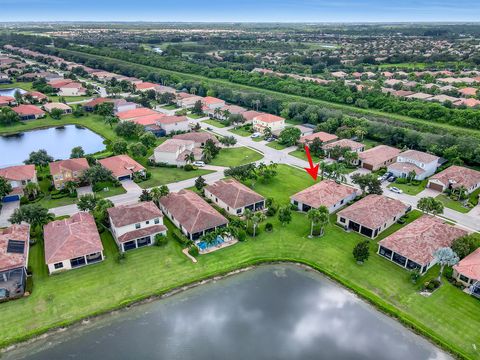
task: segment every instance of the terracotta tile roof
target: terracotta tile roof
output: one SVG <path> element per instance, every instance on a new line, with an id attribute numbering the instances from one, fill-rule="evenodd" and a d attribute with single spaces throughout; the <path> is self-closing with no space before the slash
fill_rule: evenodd
<path id="1" fill-rule="evenodd" d="M 338 203 L 342 200 L 352 195 L 358 193 L 356 189 L 350 186 L 336 183 L 335 181 L 329 180 L 324 180 L 293 195 L 291 198 L 292 199 L 315 208 L 319 208 L 321 206 L 325 206 L 328 208 Z"/>
<path id="2" fill-rule="evenodd" d="M 72 83 L 72 80 L 68 79 L 63 79 L 59 80 L 53 80 L 49 82 L 47 84 L 56 89 L 63 87 L 68 84 Z"/>
<path id="3" fill-rule="evenodd" d="M 207 96 L 203 98 L 202 102 L 207 105 L 218 104 L 225 104 L 225 101 L 221 99 L 209 96 Z"/>
<path id="4" fill-rule="evenodd" d="M 129 175 L 138 172 L 146 170 L 143 166 L 131 158 L 127 155 L 119 155 L 99 160 L 98 161 L 100 164 L 111 171 L 116 178 Z"/>
<path id="5" fill-rule="evenodd" d="M 399 154 L 399 156 L 406 158 L 412 159 L 426 164 L 433 162 L 437 162 L 441 159 L 437 156 L 416 150 L 407 150 Z"/>
<path id="6" fill-rule="evenodd" d="M 48 97 L 44 94 L 40 92 L 36 91 L 30 91 L 26 93 L 25 92 L 24 97 L 25 95 L 29 95 L 33 98 L 36 98 L 40 100 L 47 99 Z"/>
<path id="7" fill-rule="evenodd" d="M 99 97 L 83 104 L 85 106 L 89 107 L 93 107 L 99 104 L 107 102 L 113 102 L 113 99 L 106 98 L 102 97 Z"/>
<path id="8" fill-rule="evenodd" d="M 175 153 L 181 149 L 183 147 L 190 147 L 194 145 L 194 141 L 192 140 L 186 140 L 178 139 L 172 138 L 174 139 L 168 139 L 164 142 L 156 147 L 154 151 L 157 152 L 162 152 Z"/>
<path id="9" fill-rule="evenodd" d="M 251 189 L 235 180 L 231 179 L 226 180 L 220 180 L 211 185 L 207 186 L 205 190 L 211 193 L 226 204 L 233 209 L 236 209 L 251 205 L 264 200 L 265 198 Z"/>
<path id="10" fill-rule="evenodd" d="M 245 119 L 247 121 L 251 121 L 256 117 L 260 115 L 261 115 L 261 113 L 256 111 L 250 110 L 242 113 L 242 115 Z"/>
<path id="11" fill-rule="evenodd" d="M 459 228 L 446 224 L 441 220 L 432 216 L 425 215 L 407 225 L 391 235 L 380 241 L 379 244 L 421 265 L 429 264 L 433 259 L 433 255 L 436 250 L 443 247 L 449 247 L 454 240 L 467 234 L 467 232 Z"/>
<path id="12" fill-rule="evenodd" d="M 479 100 L 472 98 L 464 99 L 466 98 L 461 98 L 457 103 L 456 101 L 455 105 L 464 105 L 468 107 L 475 107 L 480 106 L 480 100 Z"/>
<path id="13" fill-rule="evenodd" d="M 158 207 L 154 203 L 150 201 L 151 202 L 140 202 L 135 204 L 129 205 L 122 205 L 110 208 L 107 210 L 112 222 L 115 227 L 120 227 L 137 223 L 145 221 L 163 217 L 162 213 Z"/>
<path id="14" fill-rule="evenodd" d="M 72 217 L 65 219 L 51 222 L 44 226 L 44 234 L 45 260 L 47 264 L 55 263 L 103 251 L 103 246 L 93 216 L 87 212 L 75 213 Z"/>
<path id="15" fill-rule="evenodd" d="M 54 109 L 59 109 L 65 111 L 71 110 L 73 109 L 69 106 L 63 103 L 55 102 L 51 102 L 53 103 L 47 103 L 43 105 L 44 109 L 49 112 L 50 112 Z"/>
<path id="16" fill-rule="evenodd" d="M 129 110 L 117 113 L 117 117 L 121 120 L 128 120 L 144 116 L 158 114 L 158 112 L 148 108 L 137 108 L 135 109 Z"/>
<path id="17" fill-rule="evenodd" d="M 12 108 L 13 111 L 22 116 L 29 115 L 43 115 L 46 113 L 38 107 L 34 105 L 27 105 L 23 104 Z"/>
<path id="18" fill-rule="evenodd" d="M 141 83 L 135 84 L 135 88 L 138 90 L 139 90 L 153 89 L 160 85 L 154 83 L 148 82 L 143 82 Z"/>
<path id="19" fill-rule="evenodd" d="M 154 114 L 137 117 L 127 120 L 143 126 L 155 125 L 158 122 L 166 116 L 165 114 L 158 113 Z"/>
<path id="20" fill-rule="evenodd" d="M 209 133 L 205 132 L 190 132 L 188 133 L 176 135 L 173 136 L 173 139 L 190 140 L 191 140 L 197 143 L 204 143 L 208 140 L 210 139 L 211 140 L 215 143 L 219 143 L 218 139 L 213 135 Z"/>
<path id="21" fill-rule="evenodd" d="M 388 166 L 389 171 L 391 169 L 399 171 L 408 174 L 412 171 L 414 171 L 416 175 L 419 175 L 424 173 L 425 171 L 421 168 L 412 163 L 406 162 L 397 162 Z"/>
<path id="22" fill-rule="evenodd" d="M 469 96 L 475 96 L 477 93 L 477 89 L 472 87 L 468 87 L 459 89 L 458 90 L 462 95 Z"/>
<path id="23" fill-rule="evenodd" d="M 178 116 L 172 115 L 174 116 L 164 116 L 157 121 L 159 122 L 157 123 L 166 125 L 169 124 L 174 124 L 188 121 L 187 117 L 185 116 Z"/>
<path id="24" fill-rule="evenodd" d="M 61 160 L 49 163 L 50 173 L 52 175 L 61 174 L 66 171 L 71 172 L 76 172 L 83 171 L 89 168 L 88 161 L 84 158 L 75 158 L 71 159 Z"/>
<path id="25" fill-rule="evenodd" d="M 122 243 L 132 240 L 140 238 L 159 233 L 165 231 L 167 231 L 167 228 L 163 225 L 155 225 L 143 228 L 134 230 L 126 233 L 118 237 L 118 241 Z"/>
<path id="26" fill-rule="evenodd" d="M 386 145 L 380 145 L 373 148 L 367 150 L 363 152 L 359 153 L 359 159 L 368 164 L 375 165 L 379 165 L 394 158 L 400 154 L 400 150 Z"/>
<path id="27" fill-rule="evenodd" d="M 28 253 L 30 234 L 30 229 L 29 225 L 23 224 L 18 225 L 14 224 L 4 229 L 0 229 L 0 272 L 21 267 L 26 267 L 28 259 Z M 17 253 L 7 252 L 9 240 L 13 240 L 24 241 L 25 245 L 23 253 Z"/>
<path id="28" fill-rule="evenodd" d="M 36 173 L 35 166 L 33 165 L 20 165 L 16 166 L 12 166 L 0 169 L 0 176 L 8 180 L 19 181 L 25 180 L 29 180 L 35 177 Z"/>
<path id="29" fill-rule="evenodd" d="M 333 141 L 338 139 L 339 138 L 335 135 L 324 132 L 317 132 L 312 134 L 304 136 L 299 139 L 299 143 L 303 144 L 306 143 L 312 142 L 313 140 L 317 138 L 322 142 L 326 143 L 327 142 Z"/>
<path id="30" fill-rule="evenodd" d="M 365 147 L 365 145 L 359 142 L 354 141 L 349 139 L 341 139 L 337 141 L 336 141 L 323 145 L 323 148 L 326 149 L 334 148 L 334 147 L 338 146 L 342 148 L 348 148 L 352 151 L 355 151 Z"/>
<path id="31" fill-rule="evenodd" d="M 432 176 L 429 180 L 436 180 L 448 187 L 451 183 L 453 188 L 457 188 L 463 186 L 468 189 L 480 183 L 480 171 L 475 170 L 464 167 L 454 165 Z"/>
<path id="32" fill-rule="evenodd" d="M 348 207 L 338 212 L 338 216 L 344 217 L 373 230 L 379 227 L 396 216 L 397 218 L 404 214 L 408 208 L 407 205 L 398 200 L 392 199 L 382 195 L 371 194 L 360 200 Z"/>
<path id="33" fill-rule="evenodd" d="M 276 115 L 264 113 L 260 115 L 259 115 L 254 118 L 254 120 L 263 122 L 268 123 L 276 123 L 274 122 L 284 121 L 284 118 L 281 117 Z"/>
<path id="34" fill-rule="evenodd" d="M 460 261 L 457 265 L 453 266 L 456 271 L 462 275 L 475 280 L 480 281 L 480 248 L 479 248 Z"/>
<path id="35" fill-rule="evenodd" d="M 161 198 L 160 202 L 163 207 L 191 234 L 193 234 L 208 229 L 227 224 L 228 220 L 219 213 L 197 194 L 188 190 L 182 190 L 177 193 L 170 193 L 168 196 Z"/>
<path id="36" fill-rule="evenodd" d="M 16 101 L 16 99 L 14 97 L 10 96 L 0 96 L 0 106 L 9 105 L 11 103 Z"/>
<path id="37" fill-rule="evenodd" d="M 241 114 L 247 111 L 246 110 L 246 109 L 242 107 L 235 105 L 227 105 L 219 109 L 222 111 L 226 111 L 227 110 L 232 114 Z M 257 115 L 259 114 L 258 112 Z"/>

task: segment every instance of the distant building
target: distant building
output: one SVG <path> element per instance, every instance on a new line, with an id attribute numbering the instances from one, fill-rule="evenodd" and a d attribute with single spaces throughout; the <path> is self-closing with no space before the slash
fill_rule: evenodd
<path id="1" fill-rule="evenodd" d="M 388 146 L 384 145 L 380 145 L 373 148 L 367 150 L 359 154 L 360 166 L 364 168 L 372 171 L 376 171 L 382 167 L 386 167 L 394 162 L 401 151 L 398 149 Z"/>

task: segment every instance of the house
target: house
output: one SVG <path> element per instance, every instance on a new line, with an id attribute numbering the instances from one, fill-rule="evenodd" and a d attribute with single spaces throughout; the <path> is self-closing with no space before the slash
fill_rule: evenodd
<path id="1" fill-rule="evenodd" d="M 388 165 L 387 170 L 397 177 L 404 178 L 408 178 L 410 173 L 415 174 L 414 180 L 423 180 L 434 174 L 440 164 L 439 163 L 440 158 L 436 156 L 423 152 L 415 150 L 406 150 L 398 155 L 395 163 Z"/>
<path id="2" fill-rule="evenodd" d="M 163 163 L 167 164 L 180 166 L 184 166 L 188 161 L 185 160 L 187 155 L 194 155 L 195 160 L 200 160 L 202 156 L 202 152 L 200 148 L 195 146 L 195 142 L 191 140 L 183 140 L 173 138 L 175 139 L 169 139 L 164 142 L 158 146 L 154 149 L 154 153 L 152 159 L 156 163 Z"/>
<path id="3" fill-rule="evenodd" d="M 458 92 L 464 96 L 469 97 L 475 97 L 477 94 L 478 89 L 477 88 L 469 87 L 465 87 L 467 88 L 462 88 L 458 89 Z"/>
<path id="4" fill-rule="evenodd" d="M 406 96 L 407 99 L 418 100 L 426 100 L 432 97 L 433 95 L 425 93 L 420 92 L 410 95 Z"/>
<path id="5" fill-rule="evenodd" d="M 58 109 L 62 111 L 64 115 L 65 114 L 69 114 L 72 113 L 72 108 L 69 106 L 63 103 L 55 102 L 51 102 L 53 103 L 47 103 L 43 105 L 43 109 L 49 113 L 51 113 L 53 109 Z"/>
<path id="6" fill-rule="evenodd" d="M 174 115 L 172 116 L 164 116 L 157 120 L 157 124 L 164 130 L 167 135 L 173 132 L 185 132 L 189 130 L 189 125 L 188 120 L 186 116 L 178 116 Z"/>
<path id="7" fill-rule="evenodd" d="M 219 142 L 217 138 L 212 134 L 205 132 L 192 132 L 188 133 L 175 135 L 174 134 L 173 139 L 187 140 L 191 140 L 195 142 L 195 147 L 202 147 L 205 145 L 206 141 L 210 140 L 213 141 L 218 146 Z"/>
<path id="8" fill-rule="evenodd" d="M 118 117 L 120 121 L 126 121 L 145 116 L 150 115 L 155 115 L 159 113 L 149 108 L 139 107 L 141 108 L 136 108 L 132 110 L 129 110 L 118 113 L 117 116 Z"/>
<path id="9" fill-rule="evenodd" d="M 164 214 L 191 240 L 197 240 L 205 234 L 218 228 L 224 227 L 228 224 L 228 220 L 219 213 L 197 194 L 189 190 L 182 190 L 177 193 L 172 193 L 160 199 L 160 207 Z"/>
<path id="10" fill-rule="evenodd" d="M 473 108 L 480 107 L 480 100 L 479 100 L 472 98 L 461 98 L 453 105 L 457 106 L 461 106 L 463 105 L 467 107 Z"/>
<path id="11" fill-rule="evenodd" d="M 72 81 L 67 79 L 64 80 L 54 81 L 52 81 L 49 83 L 52 87 L 58 91 L 58 95 L 63 96 L 82 96 L 86 95 L 87 88 L 86 90 L 81 83 Z"/>
<path id="12" fill-rule="evenodd" d="M 246 112 L 246 109 L 240 106 L 234 105 L 226 105 L 222 107 L 208 108 L 207 113 L 210 117 L 214 117 L 218 119 L 225 119 L 225 113 L 230 114 L 237 115 L 242 114 Z"/>
<path id="13" fill-rule="evenodd" d="M 337 72 L 332 72 L 331 75 L 336 78 L 338 79 L 342 79 L 348 76 L 348 74 L 342 71 L 335 71 Z"/>
<path id="14" fill-rule="evenodd" d="M 115 114 L 116 114 L 127 111 L 136 109 L 137 108 L 137 104 L 133 102 L 129 102 L 124 99 L 115 99 L 112 101 L 114 105 L 113 110 Z"/>
<path id="15" fill-rule="evenodd" d="M 74 159 L 69 159 L 57 161 L 49 163 L 50 174 L 51 174 L 55 188 L 58 190 L 62 189 L 67 182 L 71 181 L 76 183 L 80 182 L 81 177 L 85 170 L 89 169 L 89 164 L 85 158 L 72 158 Z"/>
<path id="16" fill-rule="evenodd" d="M 148 82 L 143 82 L 135 84 L 134 85 L 136 90 L 142 92 L 153 90 L 155 91 L 156 89 L 159 85 L 154 83 Z"/>
<path id="17" fill-rule="evenodd" d="M 27 99 L 30 98 L 35 101 L 38 102 L 42 103 L 48 101 L 48 96 L 40 92 L 36 91 L 30 91 L 22 95 Z"/>
<path id="18" fill-rule="evenodd" d="M 310 135 L 314 133 L 314 127 L 303 125 L 295 125 L 294 127 L 300 130 L 301 134 L 301 136 L 305 136 Z"/>
<path id="19" fill-rule="evenodd" d="M 155 89 L 155 90 L 158 94 L 162 94 L 167 93 L 176 94 L 176 89 L 172 87 L 160 85 L 158 85 Z"/>
<path id="20" fill-rule="evenodd" d="M 112 102 L 114 100 L 107 98 L 101 97 L 97 97 L 83 104 L 83 106 L 84 110 L 90 112 L 90 111 L 94 111 L 96 106 L 100 104 L 108 102 Z"/>
<path id="21" fill-rule="evenodd" d="M 218 206 L 224 209 L 229 213 L 233 215 L 240 215 L 244 213 L 245 209 L 248 209 L 252 211 L 259 211 L 264 209 L 265 205 L 265 198 L 248 187 L 233 179 L 228 179 L 226 180 L 220 180 L 204 188 L 205 196 Z"/>
<path id="22" fill-rule="evenodd" d="M 283 130 L 285 126 L 285 119 L 281 117 L 270 114 L 264 113 L 253 118 L 253 127 L 256 132 L 263 133 L 267 127 L 272 132 L 276 132 Z"/>
<path id="23" fill-rule="evenodd" d="M 10 96 L 0 96 L 0 107 L 3 106 L 9 106 L 14 105 L 16 104 L 16 100 L 14 97 Z"/>
<path id="24" fill-rule="evenodd" d="M 116 179 L 120 181 L 129 179 L 133 178 L 135 174 L 144 175 L 146 171 L 144 167 L 140 164 L 131 158 L 127 155 L 118 155 L 107 158 L 99 160 L 98 161 L 102 166 L 111 171 L 113 175 Z"/>
<path id="25" fill-rule="evenodd" d="M 44 240 L 45 260 L 50 274 L 80 267 L 103 261 L 103 246 L 93 217 L 90 213 L 84 212 L 80 212 L 66 219 L 53 221 L 44 226 Z"/>
<path id="26" fill-rule="evenodd" d="M 224 100 L 209 96 L 207 96 L 202 99 L 202 103 L 206 109 L 205 108 L 206 111 L 213 110 L 217 108 L 221 108 L 225 106 L 225 102 Z"/>
<path id="27" fill-rule="evenodd" d="M 460 166 L 454 165 L 436 174 L 429 179 L 427 187 L 434 190 L 442 192 L 448 189 L 456 189 L 463 187 L 468 195 L 480 187 L 480 171 Z"/>
<path id="28" fill-rule="evenodd" d="M 142 202 L 131 205 L 122 205 L 107 209 L 112 234 L 121 252 L 123 252 L 145 246 L 152 245 L 157 234 L 161 234 L 166 235 L 167 229 L 163 224 L 163 215 L 159 208 L 152 202 Z"/>
<path id="29" fill-rule="evenodd" d="M 34 105 L 27 105 L 23 104 L 12 108 L 12 110 L 16 112 L 19 116 L 21 120 L 28 120 L 37 119 L 43 117 L 46 113 L 38 107 Z"/>
<path id="30" fill-rule="evenodd" d="M 472 253 L 467 256 L 463 259 L 456 265 L 453 266 L 454 273 L 453 274 L 454 278 L 455 278 L 464 285 L 468 287 L 480 281 L 480 247 Z"/>
<path id="31" fill-rule="evenodd" d="M 23 296 L 26 285 L 28 260 L 29 254 L 30 228 L 27 224 L 15 224 L 0 230 L 0 301 Z"/>
<path id="32" fill-rule="evenodd" d="M 261 112 L 256 111 L 252 110 L 248 110 L 248 111 L 243 112 L 242 115 L 244 118 L 246 123 L 254 122 L 253 121 L 253 119 L 258 116 L 262 114 Z"/>
<path id="33" fill-rule="evenodd" d="M 386 229 L 392 225 L 409 211 L 410 207 L 398 200 L 392 199 L 382 195 L 371 194 L 337 213 L 337 223 L 342 226 L 347 230 L 355 231 L 369 238 L 374 238 Z"/>
<path id="34" fill-rule="evenodd" d="M 144 129 L 149 129 L 153 126 L 157 126 L 159 120 L 160 120 L 166 115 L 159 113 L 153 113 L 153 114 L 142 116 L 132 118 L 124 121 L 130 121 L 143 126 L 146 128 Z M 165 136 L 165 133 L 161 134 Z"/>
<path id="35" fill-rule="evenodd" d="M 359 153 L 360 166 L 364 168 L 372 171 L 376 171 L 382 167 L 386 167 L 394 162 L 401 151 L 399 149 L 385 145 L 380 145 L 373 148 L 367 150 L 363 152 Z"/>
<path id="36" fill-rule="evenodd" d="M 190 108 L 194 107 L 195 103 L 199 101 L 202 102 L 203 98 L 203 97 L 185 93 L 181 93 L 177 94 L 177 106 L 184 108 Z"/>
<path id="37" fill-rule="evenodd" d="M 357 194 L 357 190 L 351 186 L 338 183 L 332 180 L 323 180 L 306 189 L 303 190 L 291 196 L 290 201 L 299 211 L 307 212 L 312 208 L 317 209 L 321 206 L 327 207 L 330 213 L 332 213 L 348 204 L 356 198 Z"/>
<path id="38" fill-rule="evenodd" d="M 1 201 L 6 202 L 18 201 L 23 195 L 23 189 L 29 182 L 38 183 L 37 178 L 36 170 L 34 165 L 19 165 L 17 166 L 12 166 L 0 169 L 0 176 L 9 182 L 12 187 L 12 192 L 6 196 Z"/>
<path id="39" fill-rule="evenodd" d="M 299 144 L 304 145 L 308 145 L 316 139 L 320 140 L 321 143 L 326 144 L 336 141 L 339 138 L 335 135 L 320 131 L 321 132 L 316 132 L 312 134 L 304 136 L 299 139 Z"/>
<path id="40" fill-rule="evenodd" d="M 435 251 L 444 247 L 450 247 L 454 240 L 467 234 L 467 232 L 459 228 L 447 224 L 442 220 L 432 216 L 424 215 L 382 240 L 378 244 L 378 254 L 399 265 L 407 269 L 412 270 L 416 269 L 422 274 L 436 264 L 434 256 Z"/>
<path id="41" fill-rule="evenodd" d="M 330 153 L 333 148 L 349 149 L 347 150 L 358 154 L 359 153 L 363 152 L 365 149 L 365 145 L 359 142 L 354 141 L 349 139 L 339 139 L 341 140 L 334 141 L 323 145 L 322 147 L 323 149 L 326 153 L 327 157 L 330 157 Z M 356 165 L 357 163 L 358 165 L 359 160 L 354 160 L 352 163 Z"/>

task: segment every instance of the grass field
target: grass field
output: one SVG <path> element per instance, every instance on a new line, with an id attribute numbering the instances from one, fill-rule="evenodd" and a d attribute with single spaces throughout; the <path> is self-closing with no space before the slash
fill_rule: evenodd
<path id="1" fill-rule="evenodd" d="M 199 169 L 190 171 L 186 171 L 180 168 L 153 167 L 147 169 L 152 174 L 151 178 L 145 181 L 138 183 L 138 185 L 144 189 L 158 186 L 193 178 L 213 172 L 209 170 Z"/>
<path id="2" fill-rule="evenodd" d="M 43 245 L 39 243 L 31 247 L 30 266 L 33 272 L 34 288 L 31 296 L 2 304 L 0 308 L 0 346 L 44 332 L 49 328 L 63 326 L 88 316 L 114 309 L 155 294 L 160 294 L 177 287 L 242 267 L 275 260 L 300 262 L 319 270 L 355 292 L 384 311 L 451 350 L 471 359 L 478 358 L 480 354 L 480 341 L 478 333 L 480 322 L 479 302 L 445 281 L 443 285 L 428 298 L 417 294 L 423 280 L 436 275 L 438 268 L 434 268 L 415 286 L 409 280 L 409 272 L 375 254 L 377 241 L 370 241 L 371 256 L 363 266 L 357 265 L 352 256 L 352 250 L 357 242 L 366 239 L 355 233 L 346 233 L 333 223 L 327 226 L 324 237 L 312 239 L 307 238 L 310 226 L 305 214 L 293 213 L 292 223 L 282 227 L 276 217 L 266 220 L 273 224 L 273 233 L 265 233 L 263 223 L 258 237 L 219 251 L 200 257 L 195 265 L 182 254 L 180 246 L 170 239 L 168 246 L 143 248 L 128 253 L 125 262 L 118 264 L 116 247 L 110 234 L 105 232 L 101 235 L 105 250 L 106 260 L 101 263 L 48 277 L 43 261 Z M 306 174 L 293 168 L 281 166 L 277 177 L 269 184 L 255 183 L 255 190 L 282 203 L 295 192 L 314 183 Z"/>
<path id="3" fill-rule="evenodd" d="M 233 128 L 228 131 L 230 132 L 243 137 L 247 137 L 251 136 L 252 133 L 248 131 L 243 127 L 239 127 L 237 128 Z"/>
<path id="4" fill-rule="evenodd" d="M 449 208 L 456 211 L 463 213 L 467 213 L 472 209 L 464 207 L 459 201 L 456 201 L 451 199 L 447 196 L 443 194 L 439 194 L 441 195 L 436 196 L 436 199 L 441 201 L 445 207 Z"/>
<path id="5" fill-rule="evenodd" d="M 202 122 L 213 126 L 218 128 L 222 128 L 227 127 L 224 124 L 214 119 L 203 120 Z"/>
<path id="6" fill-rule="evenodd" d="M 396 187 L 402 190 L 405 194 L 412 195 L 416 195 L 422 191 L 425 190 L 428 180 L 423 180 L 425 181 L 421 181 L 418 185 L 410 184 L 401 184 L 396 182 L 388 186 L 389 188 L 392 187 Z"/>
<path id="7" fill-rule="evenodd" d="M 293 151 L 292 151 L 288 154 L 290 155 L 298 158 L 305 161 L 308 161 L 305 151 L 298 149 Z M 320 158 L 312 155 L 312 159 L 314 163 L 318 163 L 322 160 Z"/>
<path id="8" fill-rule="evenodd" d="M 262 159 L 263 155 L 258 152 L 253 150 L 246 147 L 237 147 L 235 148 L 225 148 L 221 149 L 220 153 L 212 160 L 210 164 L 212 165 L 229 167 L 237 166 L 257 161 Z"/>
<path id="9" fill-rule="evenodd" d="M 187 117 L 193 119 L 198 119 L 203 118 L 207 115 L 204 114 L 200 115 L 191 113 L 187 115 Z"/>
<path id="10" fill-rule="evenodd" d="M 278 141 L 272 141 L 267 144 L 268 147 L 278 150 L 282 150 L 287 148 L 288 147 L 284 145 L 279 143 Z"/>

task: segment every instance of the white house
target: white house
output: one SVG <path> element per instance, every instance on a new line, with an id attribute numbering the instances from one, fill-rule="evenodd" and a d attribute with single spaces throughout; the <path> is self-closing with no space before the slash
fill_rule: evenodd
<path id="1" fill-rule="evenodd" d="M 194 154 L 195 160 L 200 160 L 202 153 L 201 149 L 195 147 L 195 142 L 191 140 L 172 139 L 168 139 L 163 143 L 156 147 L 152 159 L 157 163 L 164 163 L 172 165 L 182 166 L 187 163 L 186 159 L 186 155 Z"/>
<path id="2" fill-rule="evenodd" d="M 107 209 L 112 234 L 121 252 L 146 246 L 153 245 L 156 234 L 166 235 L 167 229 L 163 224 L 163 215 L 159 208 L 152 202 L 142 202 L 131 205 L 123 205 Z"/>
<path id="3" fill-rule="evenodd" d="M 273 132 L 277 132 L 283 130 L 285 127 L 285 119 L 281 117 L 275 115 L 264 113 L 253 118 L 253 127 L 255 131 L 263 133 L 267 127 Z"/>
<path id="4" fill-rule="evenodd" d="M 189 131 L 189 125 L 188 120 L 186 116 L 170 116 L 166 115 L 168 116 L 164 116 L 157 120 L 156 124 L 163 129 L 167 135 L 173 132 L 179 132 L 177 131 L 185 132 Z"/>
<path id="5" fill-rule="evenodd" d="M 415 173 L 415 180 L 423 180 L 435 173 L 439 165 L 439 157 L 426 153 L 415 150 L 407 150 L 398 155 L 395 163 L 391 164 L 387 168 L 394 176 L 404 178 L 408 177 L 410 173 Z"/>

